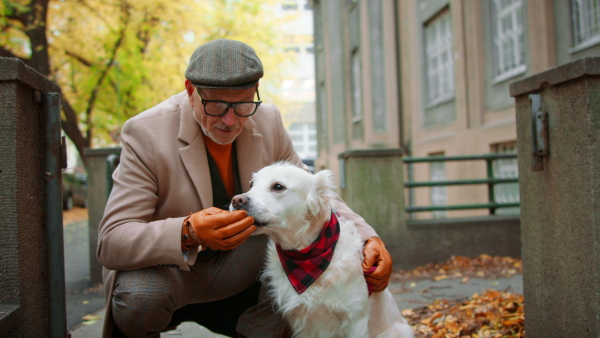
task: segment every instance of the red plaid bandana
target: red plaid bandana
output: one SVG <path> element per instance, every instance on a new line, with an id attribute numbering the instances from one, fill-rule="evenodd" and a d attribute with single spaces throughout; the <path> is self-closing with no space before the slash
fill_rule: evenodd
<path id="1" fill-rule="evenodd" d="M 301 250 L 293 250 L 287 251 L 282 249 L 279 244 L 275 245 L 281 262 L 290 282 L 298 294 L 302 294 L 325 270 L 330 263 L 340 234 L 340 228 L 338 220 L 335 213 L 332 213 L 330 221 L 325 224 L 320 234 L 311 245 Z"/>
<path id="2" fill-rule="evenodd" d="M 376 266 L 372 266 L 367 272 L 363 272 L 364 276 L 366 276 L 372 273 L 376 270 Z M 372 295 L 372 291 L 374 287 L 374 286 L 368 283 L 367 282 L 368 291 L 368 295 L 370 296 Z"/>

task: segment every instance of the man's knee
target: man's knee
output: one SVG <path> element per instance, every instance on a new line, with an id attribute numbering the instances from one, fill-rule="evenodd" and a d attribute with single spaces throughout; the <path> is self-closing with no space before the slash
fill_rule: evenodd
<path id="1" fill-rule="evenodd" d="M 172 315 L 179 305 L 177 297 L 181 288 L 173 274 L 164 268 L 148 268 L 139 270 L 118 272 L 112 299 L 112 312 L 114 321 L 118 328 L 127 336 L 142 336 L 160 332 L 169 324 Z"/>

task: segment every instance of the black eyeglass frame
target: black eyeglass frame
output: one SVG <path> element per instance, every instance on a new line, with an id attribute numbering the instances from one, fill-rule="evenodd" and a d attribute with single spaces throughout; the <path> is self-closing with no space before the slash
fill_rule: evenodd
<path id="1" fill-rule="evenodd" d="M 204 113 L 207 115 L 217 117 L 225 115 L 229 109 L 233 107 L 235 114 L 240 117 L 249 117 L 255 114 L 258 108 L 262 103 L 260 99 L 259 91 L 257 86 L 256 91 L 258 101 L 239 102 L 233 103 L 223 101 L 215 100 L 205 100 L 200 93 L 199 88 L 195 87 L 197 93 L 201 99 L 201 103 L 203 104 L 204 108 Z M 207 112 L 206 108 L 206 104 L 211 102 L 218 103 L 226 104 L 226 107 L 222 114 L 211 114 Z M 241 104 L 247 104 L 249 103 L 255 104 L 254 110 L 251 114 L 247 115 L 241 115 L 237 113 L 236 107 Z"/>

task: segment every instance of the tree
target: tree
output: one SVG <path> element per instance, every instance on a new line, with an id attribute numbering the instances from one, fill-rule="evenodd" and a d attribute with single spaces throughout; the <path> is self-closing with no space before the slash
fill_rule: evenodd
<path id="1" fill-rule="evenodd" d="M 268 11 L 278 1 L 244 0 L 144 0 L 0 0 L 0 56 L 17 57 L 58 84 L 63 92 L 61 121 L 64 132 L 74 143 L 80 153 L 92 146 L 105 146 L 113 143 L 111 135 L 117 134 L 125 120 L 152 106 L 183 89 L 183 76 L 189 57 L 195 48 L 204 42 L 219 38 L 229 38 L 243 41 L 253 46 L 265 64 L 267 70 L 265 81 L 276 82 L 286 54 L 276 52 L 284 37 L 277 29 L 279 22 Z"/>

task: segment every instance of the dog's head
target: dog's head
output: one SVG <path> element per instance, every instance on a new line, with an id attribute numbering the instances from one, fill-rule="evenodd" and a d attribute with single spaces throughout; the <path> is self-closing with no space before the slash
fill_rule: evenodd
<path id="1" fill-rule="evenodd" d="M 234 196 L 231 202 L 230 210 L 246 210 L 249 216 L 254 217 L 257 228 L 257 233 L 266 233 L 283 246 L 288 248 L 304 245 L 306 240 L 310 245 L 311 237 L 319 232 L 323 224 L 329 219 L 332 207 L 331 203 L 335 197 L 332 173 L 328 170 L 323 170 L 314 175 L 289 163 L 281 162 L 266 167 L 253 174 L 251 188 L 247 193 Z"/>

